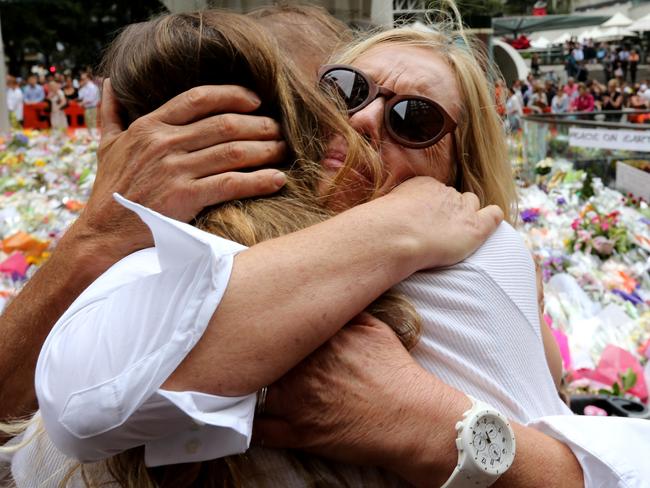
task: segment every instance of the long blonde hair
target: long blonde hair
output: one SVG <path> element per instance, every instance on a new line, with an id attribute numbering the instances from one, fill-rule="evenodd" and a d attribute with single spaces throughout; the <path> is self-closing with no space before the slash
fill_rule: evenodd
<path id="1" fill-rule="evenodd" d="M 434 32 L 427 32 L 417 29 L 405 27 L 384 31 L 359 40 L 333 59 L 334 63 L 352 64 L 370 49 L 387 45 L 424 48 L 444 58 L 454 72 L 460 95 L 460 116 L 455 134 L 456 140 L 458 170 L 453 166 L 456 190 L 463 192 L 473 192 L 478 196 L 482 206 L 496 204 L 503 210 L 506 220 L 515 219 L 516 193 L 508 153 L 506 140 L 502 122 L 496 110 L 495 98 L 487 78 L 498 78 L 498 74 L 493 72 L 476 40 L 465 34 L 460 23 L 453 20 L 437 23 Z"/>

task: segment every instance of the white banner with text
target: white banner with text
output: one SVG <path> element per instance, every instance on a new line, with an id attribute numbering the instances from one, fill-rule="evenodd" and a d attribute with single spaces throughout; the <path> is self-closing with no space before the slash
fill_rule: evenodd
<path id="1" fill-rule="evenodd" d="M 571 127 L 569 130 L 569 142 L 570 146 L 610 149 L 615 149 L 645 152 L 650 152 L 650 130 L 621 130 L 599 129 Z"/>

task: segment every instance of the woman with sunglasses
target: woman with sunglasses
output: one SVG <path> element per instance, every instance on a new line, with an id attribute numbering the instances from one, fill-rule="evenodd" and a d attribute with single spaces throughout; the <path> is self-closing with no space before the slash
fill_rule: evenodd
<path id="1" fill-rule="evenodd" d="M 498 118 L 492 108 L 484 76 L 468 48 L 441 34 L 432 36 L 405 30 L 380 35 L 347 52 L 354 65 L 328 67 L 322 74 L 323 84 L 341 89 L 351 114 L 350 123 L 380 151 L 386 172 L 378 193 L 385 193 L 403 180 L 418 175 L 433 176 L 445 183 L 457 183 L 459 189 L 476 191 L 483 203 L 499 203 L 507 215 L 513 197 Z M 423 365 L 458 387 L 501 407 L 510 416 L 522 422 L 543 414 L 567 412 L 557 400 L 541 346 L 541 334 L 536 315 L 534 275 L 530 258 L 512 228 L 502 227 L 484 247 L 462 266 L 439 274 L 429 273 L 403 284 L 428 324 L 419 355 Z M 50 403 L 53 395 L 67 396 L 65 391 L 48 391 L 51 374 L 60 373 L 60 359 L 68 366 L 84 356 L 59 358 L 47 363 L 55 343 L 66 340 L 59 327 L 45 348 L 39 368 L 41 405 L 52 422 L 66 422 L 52 432 L 67 438 L 59 444 L 89 460 L 117 451 L 115 445 L 101 443 L 118 439 L 121 451 L 130 441 L 133 446 L 154 444 L 161 436 L 160 428 L 176 425 L 169 418 L 145 419 L 136 411 L 119 413 L 126 417 L 101 433 L 87 419 L 102 422 L 104 404 L 96 413 L 76 402 L 74 409 L 88 417 L 71 417 L 63 404 Z M 225 387 L 218 378 L 220 368 L 214 365 L 215 327 L 208 327 L 198 344 L 163 385 L 168 391 L 199 391 L 208 396 L 249 393 L 251 385 L 264 386 L 258 378 L 241 378 L 242 384 Z M 346 206 L 358 203 L 367 192 L 367 175 L 344 166 L 349 148 L 334 135 L 322 163 L 332 182 L 348 177 L 359 180 L 358 190 L 336 194 L 335 205 Z M 174 452 L 174 462 L 204 459 L 208 453 L 197 442 L 186 445 L 185 452 Z M 201 415 L 185 434 L 192 436 L 213 420 Z M 119 365 L 130 375 L 140 356 L 136 352 Z M 512 262 L 520 275 L 509 281 L 501 268 Z M 119 395 L 123 398 L 139 394 L 137 381 Z M 438 336 L 446 340 L 448 348 L 440 347 L 440 359 L 433 356 L 435 346 L 443 344 Z M 490 146 L 479 146 L 491 134 L 499 135 Z M 462 144 L 463 152 L 453 147 L 454 134 Z M 239 400 L 250 407 L 250 393 Z M 479 326 L 472 338 L 467 326 Z M 80 317 L 63 317 L 69 325 Z M 330 300 L 347 299 L 336 292 Z M 69 327 L 76 335 L 85 331 Z M 92 373 L 82 379 L 92 383 Z M 153 319 L 139 316 L 138 321 Z M 485 364 L 472 363 L 480 358 Z M 449 59 L 437 53 L 451 54 Z M 131 378 L 120 376 L 128 384 Z M 259 369 L 269 368 L 260 362 Z M 344 78 L 352 80 L 347 87 Z"/>

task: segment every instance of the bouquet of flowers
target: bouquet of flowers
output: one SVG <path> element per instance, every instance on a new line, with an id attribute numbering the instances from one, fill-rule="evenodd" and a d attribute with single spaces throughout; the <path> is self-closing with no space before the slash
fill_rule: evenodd
<path id="1" fill-rule="evenodd" d="M 628 252 L 632 244 L 626 227 L 620 221 L 620 211 L 613 211 L 607 214 L 600 213 L 594 206 L 588 205 L 578 218 L 574 219 L 571 225 L 574 232 L 567 244 L 570 252 L 582 251 L 587 254 L 592 253 L 605 260 L 615 252 L 622 253 Z"/>

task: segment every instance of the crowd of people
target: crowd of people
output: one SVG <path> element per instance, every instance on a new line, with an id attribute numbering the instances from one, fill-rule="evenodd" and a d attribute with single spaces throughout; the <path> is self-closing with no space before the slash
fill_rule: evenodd
<path id="1" fill-rule="evenodd" d="M 50 128 L 57 130 L 66 130 L 70 124 L 64 111 L 72 101 L 79 104 L 84 108 L 84 119 L 86 127 L 93 130 L 97 125 L 97 107 L 99 106 L 101 97 L 99 88 L 91 73 L 83 71 L 78 78 L 72 76 L 71 72 L 42 75 L 32 73 L 26 79 L 9 75 L 6 80 L 7 90 L 7 104 L 11 126 L 15 129 L 22 128 L 26 106 L 46 103 L 44 112 L 49 113 Z"/>
<path id="2" fill-rule="evenodd" d="M 499 108 L 500 113 L 506 118 L 509 129 L 514 132 L 521 128 L 521 117 L 528 113 L 549 113 L 558 114 L 575 113 L 591 120 L 602 120 L 612 122 L 624 121 L 636 123 L 642 123 L 649 119 L 648 114 L 632 113 L 634 110 L 642 110 L 650 108 L 650 80 L 645 80 L 641 83 L 625 82 L 623 77 L 610 78 L 605 84 L 595 79 L 590 79 L 580 83 L 570 76 L 566 83 L 558 82 L 557 77 L 537 78 L 530 73 L 526 80 L 516 80 L 508 89 L 504 102 Z M 627 111 L 631 113 L 607 113 L 612 111 Z M 584 113 L 604 112 L 593 116 Z"/>
<path id="3" fill-rule="evenodd" d="M 606 42 L 596 43 L 592 38 L 583 43 L 576 41 L 570 41 L 565 44 L 565 67 L 568 77 L 573 77 L 580 81 L 586 81 L 588 76 L 587 65 L 601 63 L 606 80 L 616 78 L 621 82 L 625 82 L 629 79 L 632 84 L 636 83 L 637 71 L 641 60 L 638 48 L 631 48 L 628 44 L 612 45 Z M 534 63 L 530 67 L 536 75 Z"/>

